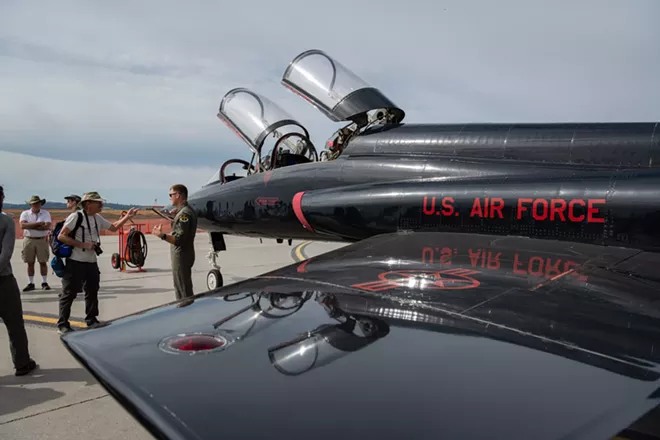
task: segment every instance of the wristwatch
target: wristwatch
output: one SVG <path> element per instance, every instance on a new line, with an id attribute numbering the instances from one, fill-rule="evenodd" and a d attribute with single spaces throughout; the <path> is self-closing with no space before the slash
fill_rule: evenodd
<path id="1" fill-rule="evenodd" d="M 168 234 L 165 233 L 161 234 L 160 238 L 162 239 L 160 240 L 165 240 L 167 235 Z"/>

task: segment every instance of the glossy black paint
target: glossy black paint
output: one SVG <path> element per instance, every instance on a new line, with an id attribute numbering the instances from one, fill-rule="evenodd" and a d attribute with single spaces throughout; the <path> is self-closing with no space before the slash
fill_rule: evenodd
<path id="1" fill-rule="evenodd" d="M 210 184 L 191 196 L 191 203 L 200 218 L 200 227 L 208 231 L 260 237 L 303 239 L 343 240 L 351 238 L 352 233 L 336 233 L 320 236 L 302 227 L 293 210 L 292 201 L 296 193 L 329 188 L 340 189 L 352 185 L 415 179 L 447 178 L 458 179 L 492 176 L 533 176 L 525 182 L 533 187 L 537 178 L 540 182 L 546 176 L 577 177 L 599 171 L 627 169 L 657 169 L 660 155 L 660 134 L 656 134 L 657 123 L 633 124 L 634 123 L 610 124 L 476 125 L 402 125 L 366 133 L 353 139 L 342 156 L 338 160 L 295 165 L 253 175 L 223 184 Z M 391 225 L 374 217 L 375 229 L 392 230 Z M 391 200 L 383 200 L 380 211 L 398 210 Z"/>
<path id="2" fill-rule="evenodd" d="M 530 164 L 551 163 L 584 167 L 602 166 L 632 168 L 658 168 L 660 156 L 660 124 L 656 122 L 646 123 L 578 123 L 518 124 L 400 124 L 369 130 L 351 141 L 349 155 L 400 155 L 404 153 L 427 156 L 441 156 L 468 159 L 488 159 L 502 161 L 529 162 Z"/>
<path id="3" fill-rule="evenodd" d="M 653 251 L 660 249 L 660 170 L 597 172 L 572 176 L 503 176 L 449 181 L 430 179 L 369 184 L 306 192 L 301 199 L 302 214 L 313 230 L 321 236 L 337 236 L 348 241 L 355 241 L 379 234 L 401 230 L 512 235 L 638 248 Z"/>
<path id="4" fill-rule="evenodd" d="M 71 352 L 155 437 L 169 439 L 254 438 L 332 438 L 609 439 L 660 403 L 660 381 L 660 279 L 657 274 L 660 255 L 629 249 L 485 235 L 438 233 L 401 233 L 378 236 L 246 281 L 110 322 L 105 328 L 74 332 L 61 338 Z M 223 351 L 188 355 L 166 353 L 157 347 L 165 337 L 194 332 L 221 334 L 230 342 Z"/>

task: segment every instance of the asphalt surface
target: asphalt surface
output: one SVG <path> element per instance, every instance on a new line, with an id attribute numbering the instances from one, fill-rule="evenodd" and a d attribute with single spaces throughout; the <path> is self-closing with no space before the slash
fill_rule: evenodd
<path id="1" fill-rule="evenodd" d="M 8 339 L 5 326 L 0 325 L 0 439 L 56 439 L 79 440 L 126 439 L 139 440 L 152 438 L 66 351 L 60 341 L 54 325 L 57 319 L 58 297 L 61 287 L 60 280 L 49 270 L 48 280 L 53 290 L 21 293 L 31 354 L 40 366 L 29 376 L 15 377 L 9 354 Z M 109 320 L 174 300 L 168 244 L 148 235 L 148 253 L 144 272 L 128 273 L 113 269 L 110 262 L 111 253 L 118 251 L 118 237 L 104 237 L 102 244 L 104 251 L 99 260 L 101 271 L 100 320 Z M 221 266 L 225 285 L 240 281 L 340 247 L 341 244 L 298 242 L 278 244 L 275 240 L 263 240 L 234 237 L 226 237 L 228 251 L 219 253 L 218 262 Z M 206 256 L 210 248 L 207 234 L 202 233 L 197 236 L 197 255 L 193 273 L 193 283 L 196 294 L 206 291 L 206 275 L 210 267 Z M 21 240 L 17 240 L 12 264 L 21 290 L 27 283 L 26 265 L 20 259 Z M 72 308 L 72 324 L 82 323 L 84 315 L 83 293 L 79 295 Z M 41 283 L 37 265 L 35 281 L 38 289 Z"/>

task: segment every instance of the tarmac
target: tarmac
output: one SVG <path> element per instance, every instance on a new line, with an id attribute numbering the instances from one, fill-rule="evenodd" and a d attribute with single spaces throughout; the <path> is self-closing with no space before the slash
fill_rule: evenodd
<path id="1" fill-rule="evenodd" d="M 37 264 L 35 282 L 38 290 L 21 294 L 31 354 L 40 367 L 31 374 L 15 378 L 9 352 L 9 342 L 4 324 L 0 333 L 0 439 L 49 439 L 83 440 L 123 439 L 140 440 L 154 438 L 132 418 L 64 348 L 55 327 L 58 309 L 58 295 L 61 290 L 60 279 L 49 269 L 48 280 L 52 290 L 40 291 L 41 278 Z M 148 249 L 144 272 L 122 272 L 111 267 L 110 257 L 118 248 L 118 236 L 105 236 L 102 240 L 103 254 L 98 258 L 101 271 L 100 308 L 99 320 L 110 320 L 174 300 L 168 244 L 151 235 L 147 237 Z M 294 241 L 290 247 L 286 241 L 280 244 L 273 240 L 229 236 L 226 240 L 227 250 L 219 253 L 218 263 L 221 267 L 225 286 L 341 247 L 340 243 L 305 242 Z M 193 270 L 193 284 L 196 294 L 206 291 L 206 275 L 210 267 L 206 256 L 211 248 L 207 233 L 198 233 L 196 241 L 196 260 Z M 12 260 L 13 270 L 21 289 L 28 283 L 26 266 L 20 259 L 22 240 L 17 240 Z M 79 294 L 72 308 L 72 326 L 84 326 L 84 294 Z"/>

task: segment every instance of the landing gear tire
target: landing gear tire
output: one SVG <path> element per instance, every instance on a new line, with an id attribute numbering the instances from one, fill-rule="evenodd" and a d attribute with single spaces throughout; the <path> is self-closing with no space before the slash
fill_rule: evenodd
<path id="1" fill-rule="evenodd" d="M 220 271 L 216 269 L 211 269 L 207 274 L 207 288 L 210 290 L 214 290 L 219 288 L 223 286 L 223 278 Z"/>
<path id="2" fill-rule="evenodd" d="M 119 269 L 121 264 L 121 261 L 120 256 L 118 253 L 114 253 L 111 257 L 111 264 L 113 269 Z"/>

